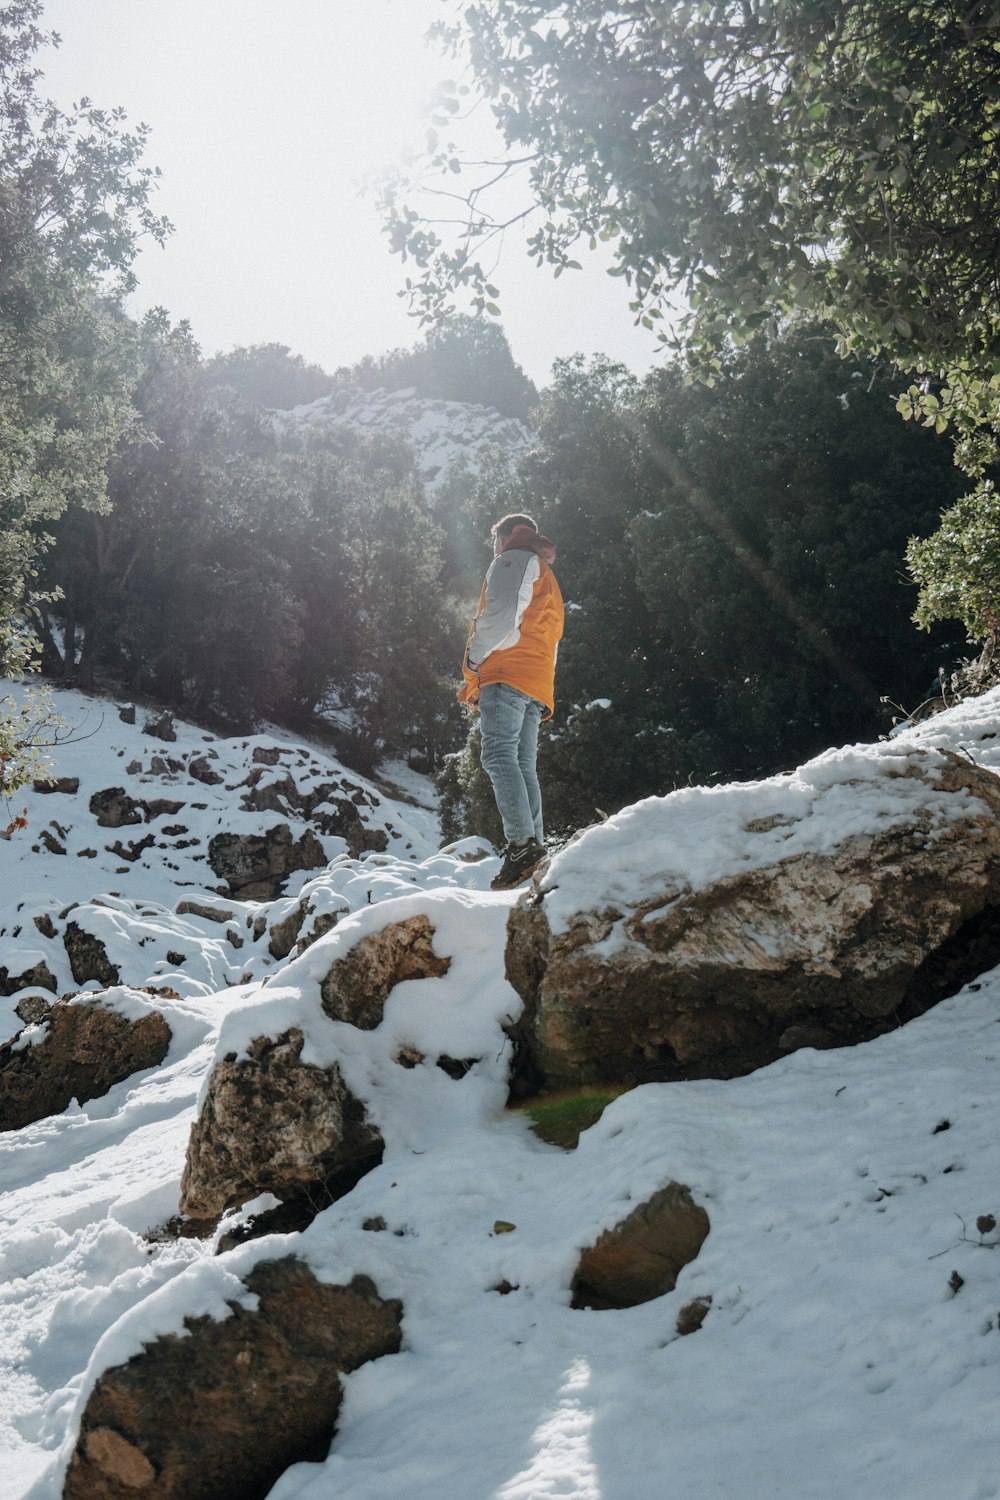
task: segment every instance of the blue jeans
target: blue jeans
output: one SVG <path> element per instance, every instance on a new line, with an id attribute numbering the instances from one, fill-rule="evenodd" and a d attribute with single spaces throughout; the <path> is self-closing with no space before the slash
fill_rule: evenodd
<path id="1" fill-rule="evenodd" d="M 543 838 L 541 794 L 536 771 L 538 728 L 545 706 L 505 683 L 490 683 L 481 687 L 479 700 L 481 739 L 481 763 L 492 783 L 507 842 L 536 838 L 541 843 Z"/>

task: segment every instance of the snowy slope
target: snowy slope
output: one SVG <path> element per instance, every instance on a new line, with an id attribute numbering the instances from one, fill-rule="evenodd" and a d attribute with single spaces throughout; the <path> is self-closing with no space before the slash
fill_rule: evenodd
<path id="1" fill-rule="evenodd" d="M 403 1350 L 350 1375 L 338 1432 L 325 1465 L 296 1465 L 272 1489 L 272 1500 L 538 1500 L 548 1495 L 593 1500 L 709 1500 L 736 1492 L 745 1500 L 989 1500 L 1000 1493 L 995 1434 L 1000 1381 L 1000 1257 L 997 1232 L 979 1233 L 976 1217 L 1000 1213 L 996 1096 L 1000 1042 L 1000 970 L 901 1030 L 860 1048 L 795 1054 L 745 1079 L 645 1086 L 617 1099 L 570 1153 L 543 1143 L 504 1104 L 508 1055 L 502 1023 L 520 1004 L 503 976 L 504 921 L 515 896 L 486 890 L 495 861 L 465 862 L 459 850 L 430 857 L 403 809 L 381 807 L 403 844 L 357 861 L 339 853 L 328 873 L 302 877 L 355 891 L 351 914 L 303 952 L 227 988 L 193 980 L 168 1012 L 175 1036 L 166 1063 L 85 1106 L 0 1138 L 0 1459 L 10 1500 L 56 1500 L 81 1407 L 97 1374 L 196 1312 L 225 1313 L 225 1299 L 254 1260 L 296 1249 L 320 1275 L 340 1282 L 361 1271 L 405 1304 Z M 186 1137 L 211 1060 L 278 1026 L 301 1026 L 311 1061 L 336 1060 L 386 1138 L 385 1160 L 302 1234 L 252 1242 L 216 1258 L 211 1243 L 147 1241 L 146 1232 L 175 1212 Z M 712 1221 L 708 1239 L 671 1294 L 626 1312 L 573 1310 L 568 1290 L 579 1250 L 671 1178 L 687 1184 Z M 318 1005 L 319 978 L 369 930 L 417 910 L 430 914 L 437 952 L 453 957 L 446 976 L 397 985 L 377 1029 L 365 1033 L 325 1018 Z M 1000 764 L 1000 693 L 907 732 L 898 742 L 959 748 L 984 764 Z M 666 853 L 626 815 L 601 829 L 602 859 L 653 870 Z M 35 888 L 48 870 L 95 869 L 93 861 L 32 853 L 12 840 L 3 850 L 5 887 Z M 459 1080 L 428 1063 L 404 1069 L 393 1062 L 401 1043 L 427 1054 L 483 1059 Z M 146 879 L 162 907 L 174 905 L 173 877 L 134 867 L 128 881 L 136 924 Z M 682 794 L 669 817 L 695 854 L 704 808 Z M 701 1331 L 678 1337 L 677 1310 L 699 1294 L 713 1299 Z M 779 777 L 735 792 L 743 810 L 772 806 Z M 871 814 L 890 817 L 894 782 L 885 778 Z M 584 841 L 562 854 L 565 878 L 583 882 L 577 858 Z M 739 829 L 727 829 L 727 857 L 739 858 Z M 851 752 L 874 767 L 886 750 Z M 115 952 L 134 947 L 135 924 Z M 381 1216 L 386 1233 L 361 1227 Z M 221 759 L 237 747 L 215 741 Z"/>
<path id="2" fill-rule="evenodd" d="M 287 412 L 276 413 L 276 420 L 306 429 L 334 424 L 350 426 L 369 433 L 384 432 L 405 438 L 415 449 L 418 473 L 430 495 L 439 487 L 455 460 L 464 460 L 474 470 L 490 448 L 514 453 L 529 446 L 533 440 L 529 429 L 516 419 L 503 416 L 494 409 L 477 404 L 417 397 L 413 388 L 396 391 L 342 390 Z"/>
<path id="3" fill-rule="evenodd" d="M 62 937 L 70 922 L 98 938 L 124 984 L 167 984 L 183 995 L 207 995 L 234 983 L 263 976 L 276 962 L 269 951 L 271 929 L 301 901 L 314 916 L 348 911 L 413 884 L 488 883 L 489 875 L 459 856 L 483 854 L 486 844 L 440 858 L 436 816 L 426 808 L 391 800 L 378 788 L 315 748 L 304 747 L 281 732 L 224 739 L 177 721 L 172 742 L 144 732 L 155 716 L 138 711 L 135 724 L 124 723 L 114 702 L 65 691 L 56 695 L 67 741 L 53 753 L 52 778 L 79 783 L 75 792 L 22 791 L 13 810 L 27 814 L 28 828 L 0 841 L 0 972 L 16 978 L 43 961 L 55 981 L 55 994 L 99 985 L 74 983 Z M 238 901 L 208 861 L 213 839 L 221 834 L 257 834 L 285 825 L 296 841 L 311 830 L 327 863 L 291 874 L 276 900 Z M 385 850 L 351 858 L 346 838 L 317 831 L 348 804 Z M 115 827 L 102 827 L 91 803 L 117 791 L 138 821 Z M 19 1025 L 13 1012 L 21 991 L 0 999 L 0 1027 L 7 1036 Z M 316 799 L 310 820 L 297 799 Z M 45 994 L 37 983 L 25 991 Z"/>

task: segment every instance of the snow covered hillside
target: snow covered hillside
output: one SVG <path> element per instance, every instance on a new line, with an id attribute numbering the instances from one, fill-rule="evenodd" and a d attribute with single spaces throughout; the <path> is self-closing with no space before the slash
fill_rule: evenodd
<path id="1" fill-rule="evenodd" d="M 497 860 L 474 841 L 441 852 L 431 811 L 395 802 L 313 750 L 272 735 L 223 741 L 179 724 L 170 743 L 120 721 L 114 708 L 72 695 L 65 716 L 96 731 L 60 752 L 52 777 L 79 779 L 78 790 L 31 793 L 28 830 L 0 844 L 0 971 L 34 978 L 0 1002 L 10 1037 L 23 998 L 85 988 L 129 1012 L 138 986 L 168 986 L 176 998 L 153 997 L 172 1030 L 166 1059 L 83 1105 L 0 1135 L 0 1467 L 8 1500 L 57 1500 L 97 1378 L 206 1312 L 222 1320 L 247 1301 L 244 1277 L 261 1262 L 295 1254 L 324 1283 L 364 1276 L 402 1305 L 402 1348 L 348 1374 L 335 1436 L 325 1461 L 293 1464 L 272 1486 L 271 1500 L 539 1500 L 710 1500 L 733 1492 L 748 1500 L 987 1500 L 1000 1495 L 995 1423 L 1000 1387 L 1000 1169 L 996 1100 L 1000 1040 L 1000 969 L 904 1027 L 858 1047 L 801 1050 L 742 1079 L 642 1085 L 619 1096 L 570 1150 L 538 1138 L 525 1111 L 505 1107 L 512 1046 L 505 1030 L 521 1003 L 504 974 L 505 921 L 519 894 L 488 891 Z M 177 1212 L 187 1143 L 213 1064 L 293 1027 L 311 1068 L 337 1067 L 385 1141 L 381 1162 L 302 1230 L 220 1248 L 220 1239 L 268 1202 L 232 1211 L 209 1240 L 162 1233 Z M 632 1308 L 573 1307 L 570 1287 L 582 1249 L 669 1182 L 686 1184 L 711 1227 L 668 1294 Z M 426 914 L 441 967 L 394 985 L 377 1022 L 359 1030 L 322 1009 L 324 976 L 383 926 Z M 1000 769 L 1000 692 L 904 732 L 898 743 L 948 747 Z M 599 868 L 640 883 L 666 854 L 636 845 L 637 817 L 628 811 L 599 829 Z M 734 790 L 741 812 L 718 856 L 740 862 L 740 827 L 772 811 L 782 777 Z M 218 837 L 265 838 L 269 851 L 323 862 L 264 876 Z M 697 795 L 669 801 L 682 862 L 703 859 Z M 587 883 L 586 838 L 554 859 L 544 882 L 554 890 Z M 99 944 L 117 978 L 78 979 L 91 945 L 66 934 L 71 925 Z M 873 774 L 875 817 L 891 817 L 892 783 Z M 678 1315 L 695 1303 L 708 1313 L 694 1333 Z"/>
<path id="2" fill-rule="evenodd" d="M 329 424 L 352 426 L 369 433 L 386 432 L 405 438 L 415 449 L 418 472 L 429 494 L 433 495 L 456 460 L 463 460 L 474 470 L 490 447 L 514 452 L 529 446 L 533 438 L 525 424 L 478 404 L 417 397 L 412 388 L 395 391 L 343 390 L 283 413 L 276 413 L 277 420 L 308 429 Z"/>

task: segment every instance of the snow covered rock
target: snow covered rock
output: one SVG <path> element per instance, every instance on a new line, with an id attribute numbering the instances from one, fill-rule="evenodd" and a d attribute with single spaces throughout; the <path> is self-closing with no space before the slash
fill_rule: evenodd
<path id="1" fill-rule="evenodd" d="M 341 1375 L 400 1347 L 401 1302 L 381 1298 L 369 1277 L 357 1276 L 347 1285 L 325 1284 L 301 1261 L 291 1257 L 258 1263 L 242 1281 L 247 1300 L 233 1297 L 224 1321 L 205 1316 L 185 1318 L 185 1335 L 165 1334 L 125 1363 L 102 1372 L 87 1402 L 63 1491 L 64 1500 L 116 1500 L 148 1492 L 164 1500 L 252 1500 L 266 1496 L 285 1469 L 297 1462 L 324 1460 L 333 1434 L 342 1397 Z"/>
<path id="2" fill-rule="evenodd" d="M 573 1307 L 620 1308 L 643 1304 L 674 1289 L 680 1271 L 696 1257 L 710 1229 L 707 1212 L 693 1200 L 688 1187 L 672 1181 L 639 1206 L 617 1225 L 601 1234 L 595 1244 L 582 1251 L 572 1285 Z"/>
<path id="3" fill-rule="evenodd" d="M 626 809 L 561 851 L 511 914 L 506 955 L 507 975 L 526 1003 L 519 1033 L 523 1073 L 554 1085 L 740 1075 L 802 1045 L 840 1045 L 871 1038 L 922 1011 L 998 961 L 1000 930 L 1000 777 L 945 749 L 924 750 L 894 742 L 830 752 L 787 776 L 752 784 L 689 789 Z M 957 934 L 956 947 L 972 951 L 971 970 L 948 947 Z"/>
<path id="4" fill-rule="evenodd" d="M 41 988 L 55 994 L 57 989 L 56 981 L 42 956 L 32 954 L 30 963 L 26 954 L 20 961 L 11 960 L 11 968 L 0 966 L 0 995 L 10 996 L 30 987 Z"/>
<path id="5" fill-rule="evenodd" d="M 391 924 L 362 939 L 346 956 L 334 962 L 320 987 L 323 1009 L 332 1020 L 345 1021 L 363 1030 L 375 1029 L 382 1020 L 385 1002 L 394 987 L 405 980 L 443 976 L 450 967 L 451 957 L 435 955 L 432 944 L 434 929 L 425 914 L 418 914 Z"/>
<path id="6" fill-rule="evenodd" d="M 115 1084 L 140 1071 L 159 1065 L 168 1052 L 172 1032 L 150 995 L 124 988 L 97 995 L 69 997 L 56 1002 L 41 1021 L 26 1027 L 0 1047 L 0 1131 L 10 1131 L 67 1109 L 74 1099 L 81 1104 L 105 1094 Z"/>
<path id="7" fill-rule="evenodd" d="M 67 922 L 63 935 L 63 943 L 75 984 L 82 986 L 92 981 L 105 985 L 117 985 L 121 976 L 118 969 L 109 959 L 105 945 L 97 936 L 86 930 L 76 921 Z"/>
<path id="8" fill-rule="evenodd" d="M 303 1031 L 293 1027 L 274 1038 L 256 1036 L 243 1057 L 225 1056 L 215 1066 L 209 1078 L 204 1103 L 191 1132 L 181 1184 L 180 1211 L 195 1219 L 211 1219 L 266 1192 L 284 1200 L 308 1193 L 329 1197 L 331 1183 L 346 1174 L 356 1177 L 380 1161 L 384 1145 L 376 1128 L 366 1121 L 364 1108 L 350 1093 L 335 1062 L 323 1068 L 303 1060 Z"/>
<path id="9" fill-rule="evenodd" d="M 384 1148 L 383 1139 L 345 1083 L 337 1061 L 320 1066 L 303 1058 L 304 1031 L 291 1026 L 276 1037 L 254 1035 L 243 1055 L 227 1054 L 218 1060 L 208 1080 L 204 1101 L 191 1135 L 181 1187 L 181 1211 L 196 1219 L 211 1219 L 266 1192 L 284 1200 L 310 1196 L 318 1206 L 379 1162 Z M 434 927 L 424 913 L 416 913 L 372 931 L 330 964 L 318 987 L 321 1006 L 329 1019 L 362 1030 L 374 1030 L 382 1021 L 385 1003 L 393 989 L 404 981 L 444 976 L 452 960 L 433 951 Z"/>

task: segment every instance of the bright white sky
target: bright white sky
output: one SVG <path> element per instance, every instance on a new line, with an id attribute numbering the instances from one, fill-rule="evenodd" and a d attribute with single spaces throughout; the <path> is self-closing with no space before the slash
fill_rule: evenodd
<path id="1" fill-rule="evenodd" d="M 61 34 L 62 47 L 42 53 L 43 91 L 64 108 L 84 94 L 104 107 L 124 106 L 131 122 L 152 126 L 149 160 L 164 172 L 154 207 L 171 219 L 176 231 L 163 251 L 152 244 L 137 264 L 140 287 L 134 311 L 163 304 L 176 319 L 187 318 L 206 355 L 238 345 L 277 341 L 330 370 L 393 347 L 411 345 L 422 335 L 398 294 L 406 271 L 388 249 L 373 199 L 358 197 L 358 182 L 422 141 L 434 84 L 454 74 L 455 63 L 422 40 L 431 21 L 454 15 L 456 0 L 169 0 L 47 0 L 42 25 Z M 558 281 L 511 246 L 498 269 L 504 324 L 515 358 L 538 384 L 546 384 L 554 357 L 603 351 L 640 372 L 659 358 L 652 335 L 633 327 L 624 282 L 608 277 L 596 259 Z"/>

